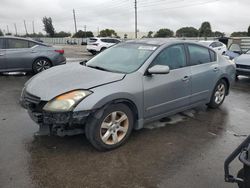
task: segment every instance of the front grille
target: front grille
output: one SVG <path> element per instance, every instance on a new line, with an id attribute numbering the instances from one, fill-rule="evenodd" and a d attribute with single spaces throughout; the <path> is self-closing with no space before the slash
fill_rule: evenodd
<path id="1" fill-rule="evenodd" d="M 236 64 L 236 67 L 239 68 L 246 69 L 250 69 L 250 65 L 244 65 Z"/>

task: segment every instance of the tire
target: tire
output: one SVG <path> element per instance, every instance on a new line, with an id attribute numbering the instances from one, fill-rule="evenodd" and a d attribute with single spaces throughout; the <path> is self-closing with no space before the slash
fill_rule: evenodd
<path id="1" fill-rule="evenodd" d="M 208 104 L 209 107 L 212 108 L 217 108 L 223 103 L 227 92 L 228 86 L 226 82 L 224 82 L 226 81 L 222 79 L 218 81 L 213 91 L 213 93 L 211 97 L 210 102 Z"/>
<path id="2" fill-rule="evenodd" d="M 34 61 L 36 62 L 34 62 L 32 67 L 33 71 L 35 74 L 43 71 L 48 69 L 52 67 L 52 65 L 50 61 L 48 59 L 44 58 L 40 58 L 36 60 Z"/>
<path id="3" fill-rule="evenodd" d="M 85 134 L 90 143 L 99 151 L 106 151 L 115 149 L 119 147 L 126 142 L 132 131 L 134 123 L 134 117 L 129 107 L 124 104 L 121 103 L 117 104 L 110 104 L 107 108 L 103 109 L 103 113 L 102 113 L 100 118 L 96 118 L 97 114 L 93 114 L 86 125 L 85 130 Z M 119 124 L 119 120 L 121 120 L 120 122 Z"/>

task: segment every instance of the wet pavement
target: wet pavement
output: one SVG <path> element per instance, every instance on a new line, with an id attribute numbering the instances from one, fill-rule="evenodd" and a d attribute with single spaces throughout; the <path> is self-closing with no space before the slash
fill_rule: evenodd
<path id="1" fill-rule="evenodd" d="M 134 131 L 126 144 L 118 149 L 113 151 L 102 153 L 92 148 L 83 135 L 62 138 L 56 137 L 34 137 L 33 134 L 38 130 L 38 126 L 29 118 L 27 112 L 21 108 L 18 102 L 21 90 L 25 82 L 31 76 L 19 75 L 10 76 L 0 75 L 0 84 L 1 88 L 0 95 L 0 187 L 6 188 L 49 187 L 101 187 L 130 187 L 141 188 L 145 187 L 192 188 L 236 188 L 237 186 L 233 184 L 224 183 L 223 164 L 224 160 L 235 147 L 244 140 L 249 133 L 250 119 L 249 113 L 250 109 L 250 79 L 241 77 L 232 89 L 230 94 L 220 108 L 215 110 L 208 109 L 204 106 L 153 123 L 139 131 Z M 231 167 L 232 173 L 236 174 L 241 167 L 241 163 L 237 161 Z"/>

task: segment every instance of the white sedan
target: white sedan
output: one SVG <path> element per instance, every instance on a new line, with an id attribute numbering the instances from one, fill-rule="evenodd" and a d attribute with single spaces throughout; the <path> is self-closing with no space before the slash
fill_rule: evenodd
<path id="1" fill-rule="evenodd" d="M 209 47 L 213 49 L 219 54 L 224 54 L 227 50 L 227 46 L 224 44 L 218 41 L 198 41 L 204 45 Z"/>

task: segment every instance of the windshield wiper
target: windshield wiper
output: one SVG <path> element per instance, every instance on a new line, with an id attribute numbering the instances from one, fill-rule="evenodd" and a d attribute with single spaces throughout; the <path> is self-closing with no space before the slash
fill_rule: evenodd
<path id="1" fill-rule="evenodd" d="M 86 66 L 88 67 L 100 70 L 105 71 L 111 72 L 111 71 L 102 67 L 98 66 Z"/>

